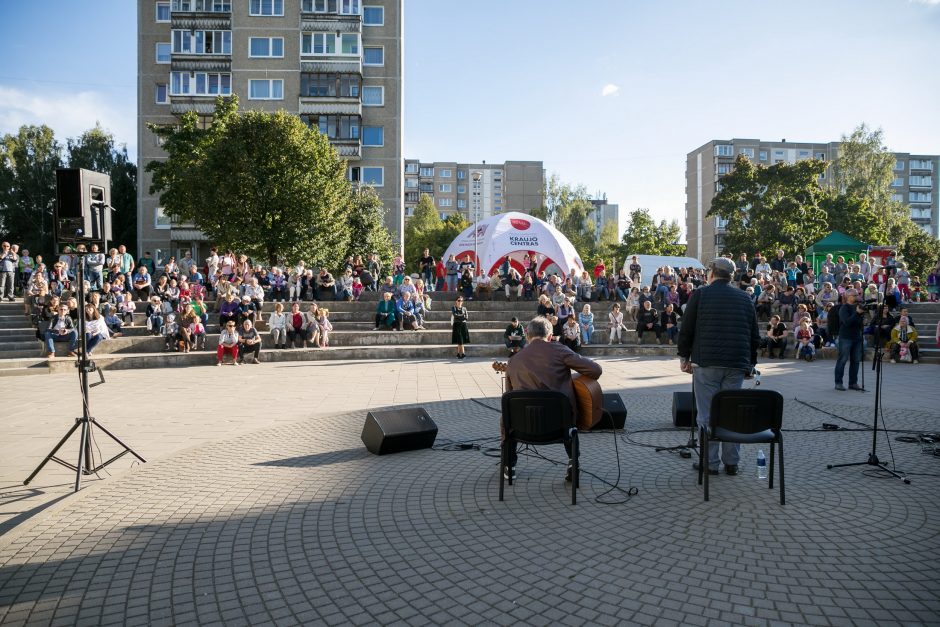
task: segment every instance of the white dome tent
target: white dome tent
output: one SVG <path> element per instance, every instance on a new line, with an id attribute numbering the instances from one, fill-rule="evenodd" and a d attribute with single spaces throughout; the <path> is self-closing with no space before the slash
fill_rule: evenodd
<path id="1" fill-rule="evenodd" d="M 477 252 L 476 267 L 489 276 L 502 262 L 508 254 L 512 266 L 522 274 L 525 269 L 521 263 L 526 254 L 538 254 L 538 271 L 556 271 L 565 278 L 573 267 L 579 273 L 584 269 L 582 261 L 572 244 L 561 232 L 542 220 L 520 212 L 508 212 L 489 217 L 476 223 L 476 248 L 473 225 L 463 231 L 449 246 L 443 257 L 445 261 L 452 255 L 460 262 L 469 255 L 473 260 L 475 247 Z"/>

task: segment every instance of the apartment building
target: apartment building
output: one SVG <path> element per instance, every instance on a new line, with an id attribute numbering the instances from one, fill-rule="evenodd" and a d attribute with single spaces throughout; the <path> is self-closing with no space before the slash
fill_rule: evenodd
<path id="1" fill-rule="evenodd" d="M 687 154 L 686 170 L 686 212 L 685 219 L 688 254 L 704 262 L 716 256 L 723 248 L 724 225 L 721 219 L 707 216 L 720 178 L 731 171 L 738 155 L 744 155 L 758 163 L 768 165 L 780 162 L 794 163 L 802 159 L 816 158 L 833 164 L 837 161 L 840 142 L 819 143 L 805 142 L 769 142 L 756 139 L 735 138 L 730 140 L 713 140 Z M 940 156 L 895 153 L 894 199 L 909 205 L 912 220 L 934 237 L 940 237 L 940 219 L 937 194 Z M 831 164 L 821 178 L 821 183 L 828 184 L 833 180 Z"/>
<path id="2" fill-rule="evenodd" d="M 609 203 L 605 195 L 591 200 L 594 209 L 590 216 L 595 226 L 595 241 L 600 241 L 602 230 L 609 223 L 613 223 L 617 232 L 618 242 L 622 234 L 619 229 L 619 205 Z"/>
<path id="3" fill-rule="evenodd" d="M 152 178 L 143 169 L 149 161 L 166 158 L 157 137 L 147 129 L 147 123 L 174 124 L 181 113 L 195 110 L 203 124 L 210 125 L 216 96 L 238 95 L 241 109 L 287 110 L 328 136 L 340 156 L 348 161 L 349 180 L 374 185 L 387 210 L 386 224 L 397 243 L 402 243 L 403 19 L 403 0 L 138 0 L 138 142 L 139 150 L 138 237 L 141 250 L 152 250 L 156 259 L 190 250 L 201 259 L 210 244 L 194 225 L 175 224 L 164 215 L 157 196 L 148 193 Z"/>
<path id="4" fill-rule="evenodd" d="M 425 163 L 415 159 L 406 159 L 404 163 L 404 212 L 406 218 L 412 214 L 422 194 L 431 196 L 442 218 L 455 213 L 461 213 L 469 222 L 509 211 L 527 212 L 542 207 L 545 183 L 545 170 L 541 161 L 507 161 L 503 164 L 440 162 Z"/>

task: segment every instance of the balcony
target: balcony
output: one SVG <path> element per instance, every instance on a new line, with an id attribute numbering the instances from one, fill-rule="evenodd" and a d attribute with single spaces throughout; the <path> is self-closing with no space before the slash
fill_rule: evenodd
<path id="1" fill-rule="evenodd" d="M 327 115 L 337 114 L 340 115 L 354 115 L 361 116 L 362 112 L 362 106 L 360 100 L 356 98 L 320 97 L 300 97 L 299 100 L 298 110 L 300 114 Z"/>
<path id="2" fill-rule="evenodd" d="M 337 152 L 340 157 L 349 160 L 359 160 L 361 157 L 361 143 L 359 139 L 331 139 L 330 142 Z"/>
<path id="3" fill-rule="evenodd" d="M 933 167 L 933 162 L 928 160 L 913 160 L 913 158 L 910 162 L 910 170 L 915 171 L 913 170 L 927 171 L 932 172 L 934 168 Z"/>
<path id="4" fill-rule="evenodd" d="M 909 187 L 914 188 L 933 188 L 933 181 L 931 177 L 925 176 L 910 176 L 908 181 Z"/>

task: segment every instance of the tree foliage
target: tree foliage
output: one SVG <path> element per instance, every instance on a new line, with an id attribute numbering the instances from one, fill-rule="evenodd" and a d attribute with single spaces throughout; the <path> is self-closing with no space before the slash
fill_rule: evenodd
<path id="1" fill-rule="evenodd" d="M 407 221 L 404 231 L 404 257 L 407 269 L 417 271 L 419 267 L 419 260 L 423 251 L 426 247 L 435 259 L 440 258 L 456 237 L 471 224 L 459 214 L 451 214 L 442 220 L 434 204 L 433 197 L 426 194 L 422 194 L 412 216 Z"/>
<path id="2" fill-rule="evenodd" d="M 209 129 L 200 129 L 195 112 L 183 114 L 178 128 L 150 126 L 163 140 L 168 159 L 147 163 L 147 170 L 153 173 L 152 193 L 160 193 L 160 201 L 167 215 L 175 221 L 194 224 L 214 242 L 275 263 L 279 257 L 291 260 L 303 258 L 314 265 L 335 267 L 349 247 L 350 229 L 347 213 L 350 194 L 345 161 L 339 158 L 326 137 L 305 125 L 299 118 L 282 111 L 273 114 L 260 111 L 237 112 L 237 98 L 217 99 L 213 122 Z"/>
<path id="3" fill-rule="evenodd" d="M 98 123 L 94 128 L 88 130 L 76 139 L 67 138 L 67 151 L 69 168 L 82 168 L 109 174 L 111 178 L 111 204 L 115 209 L 112 214 L 112 233 L 114 242 L 125 244 L 129 250 L 136 250 L 137 234 L 137 165 L 130 160 L 126 146 L 116 147 L 113 134 L 103 129 Z"/>
<path id="4" fill-rule="evenodd" d="M 54 245 L 53 212 L 56 200 L 55 170 L 62 166 L 62 150 L 50 127 L 42 126 L 22 126 L 15 135 L 7 134 L 0 141 L 0 236 L 19 243 L 35 254 L 52 253 Z"/>
<path id="5" fill-rule="evenodd" d="M 733 253 L 776 250 L 800 251 L 827 234 L 827 215 L 820 202 L 824 194 L 817 179 L 827 169 L 824 162 L 812 159 L 790 164 L 783 162 L 767 166 L 751 162 L 745 155 L 739 155 L 732 172 L 720 180 L 720 189 L 713 199 L 708 216 L 717 216 L 727 221 L 724 249 Z"/>
<path id="6" fill-rule="evenodd" d="M 583 185 L 575 186 L 561 182 L 557 174 L 552 174 L 546 184 L 543 210 L 536 217 L 546 220 L 566 236 L 584 260 L 592 258 L 598 253 L 598 243 L 595 239 L 596 225 L 592 216 L 594 208 L 587 190 Z"/>
<path id="7" fill-rule="evenodd" d="M 685 245 L 678 243 L 681 231 L 677 221 L 668 222 L 661 220 L 658 225 L 650 214 L 649 209 L 638 209 L 630 213 L 630 219 L 626 229 L 623 234 L 618 251 L 618 258 L 624 258 L 628 255 L 635 254 L 678 256 L 684 255 L 686 249 Z"/>
<path id="8" fill-rule="evenodd" d="M 923 285 L 926 285 L 927 276 L 940 259 L 940 241 L 916 226 L 914 230 L 906 239 L 904 245 L 899 248 L 903 260 L 907 265 L 909 272 L 913 275 L 919 276 Z"/>
<path id="9" fill-rule="evenodd" d="M 385 268 L 389 268 L 396 250 L 389 231 L 385 226 L 384 220 L 386 211 L 379 197 L 371 186 L 364 186 L 357 189 L 350 187 L 349 216 L 350 238 L 344 258 L 348 256 L 365 255 L 373 253 L 378 254 Z"/>

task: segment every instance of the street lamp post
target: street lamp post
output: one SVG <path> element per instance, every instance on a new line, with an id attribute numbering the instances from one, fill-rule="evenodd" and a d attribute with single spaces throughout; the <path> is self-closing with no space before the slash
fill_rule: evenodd
<path id="1" fill-rule="evenodd" d="M 481 194 L 482 193 L 481 186 L 482 172 L 478 171 L 473 171 L 471 175 L 473 181 L 474 197 L 474 258 L 475 274 L 479 275 L 478 260 L 478 223 L 480 210 Z"/>

